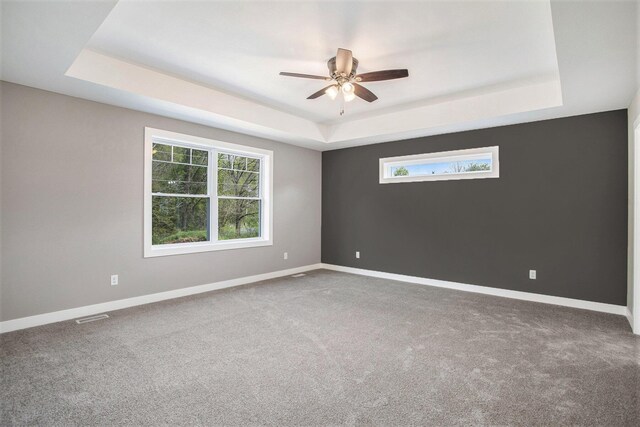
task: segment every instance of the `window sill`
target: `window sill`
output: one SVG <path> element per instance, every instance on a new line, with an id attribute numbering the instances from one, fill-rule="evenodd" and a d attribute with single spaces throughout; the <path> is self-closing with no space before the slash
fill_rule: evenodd
<path id="1" fill-rule="evenodd" d="M 234 240 L 218 242 L 205 242 L 161 245 L 150 245 L 145 247 L 144 258 L 186 254 L 216 251 L 248 248 L 257 247 L 272 246 L 272 241 L 264 239 L 243 239 L 242 241 Z"/>
<path id="2" fill-rule="evenodd" d="M 499 171 L 478 171 L 476 172 L 454 173 L 449 174 L 433 175 L 400 176 L 390 177 L 381 177 L 379 181 L 380 184 L 400 183 L 436 181 L 459 180 L 493 178 L 499 178 Z"/>

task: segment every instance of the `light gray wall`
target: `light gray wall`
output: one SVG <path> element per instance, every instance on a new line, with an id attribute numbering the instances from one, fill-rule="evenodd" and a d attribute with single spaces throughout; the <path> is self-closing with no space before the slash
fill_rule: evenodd
<path id="1" fill-rule="evenodd" d="M 635 164 L 635 153 L 636 147 L 634 122 L 640 118 L 640 91 L 638 91 L 634 97 L 628 109 L 628 144 L 629 170 L 628 183 L 629 187 L 628 194 L 628 269 L 627 304 L 629 311 L 636 320 L 638 318 L 635 307 L 636 294 L 635 285 L 637 272 L 635 268 L 635 251 L 639 250 L 636 246 L 638 242 L 635 241 L 635 195 L 635 172 L 638 165 Z M 633 322 L 637 325 L 632 325 L 635 333 L 640 333 L 640 322 Z"/>
<path id="2" fill-rule="evenodd" d="M 321 153 L 280 143 L 2 82 L 0 86 L 2 98 L 2 239 L 1 321 L 43 313 L 307 265 L 320 262 Z M 146 126 L 274 150 L 274 246 L 143 259 L 143 133 Z M 112 287 L 109 282 L 110 274 L 119 274 L 120 285 Z M 289 260 L 283 260 L 283 251 L 289 252 Z"/>
<path id="3" fill-rule="evenodd" d="M 640 115 L 640 5 L 636 2 L 636 24 L 634 37 L 635 37 L 637 46 L 636 53 L 636 92 L 628 108 L 629 168 L 629 212 L 628 225 L 629 229 L 628 236 L 628 283 L 627 304 L 629 312 L 637 319 L 638 317 L 634 311 L 636 297 L 635 282 L 635 255 L 636 248 L 635 235 L 634 213 L 635 195 L 635 182 L 634 178 L 637 165 L 635 163 L 635 144 L 636 146 L 634 123 Z M 635 333 L 640 334 L 640 322 L 633 322 L 637 325 L 632 325 Z"/>
<path id="4" fill-rule="evenodd" d="M 637 304 L 636 300 L 640 299 L 639 290 L 635 289 L 636 283 L 635 258 L 636 245 L 635 236 L 635 223 L 634 219 L 635 215 L 635 173 L 637 165 L 635 163 L 635 147 L 636 145 L 634 123 L 640 116 L 640 4 L 636 3 L 636 32 L 635 36 L 637 44 L 636 57 L 636 92 L 628 108 L 628 137 L 629 143 L 628 152 L 629 166 L 628 215 L 628 283 L 627 306 L 634 319 L 632 327 L 635 334 L 640 334 L 640 316 L 635 312 Z"/>

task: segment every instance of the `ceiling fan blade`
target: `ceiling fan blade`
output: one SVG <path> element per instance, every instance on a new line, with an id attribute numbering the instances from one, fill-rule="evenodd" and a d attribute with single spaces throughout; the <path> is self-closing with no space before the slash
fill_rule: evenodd
<path id="1" fill-rule="evenodd" d="M 361 74 L 356 77 L 356 81 L 361 82 L 366 82 L 388 80 L 401 78 L 408 77 L 408 69 L 395 69 L 393 70 L 388 70 L 378 71 Z"/>
<path id="2" fill-rule="evenodd" d="M 373 93 L 369 90 L 362 86 L 356 83 L 352 83 L 355 89 L 354 91 L 355 95 L 369 102 L 373 102 L 379 98 Z"/>
<path id="3" fill-rule="evenodd" d="M 336 85 L 330 85 L 314 93 L 307 98 L 308 99 L 315 99 L 325 94 L 327 89 Z"/>
<path id="4" fill-rule="evenodd" d="M 307 74 L 294 73 L 288 72 L 280 72 L 279 74 L 283 76 L 295 77 L 313 79 L 327 80 L 331 80 L 331 78 L 329 77 L 320 76 Z"/>
<path id="5" fill-rule="evenodd" d="M 351 73 L 353 62 L 352 52 L 350 50 L 339 48 L 337 52 L 336 59 L 336 71 L 339 73 L 344 73 L 347 77 Z"/>

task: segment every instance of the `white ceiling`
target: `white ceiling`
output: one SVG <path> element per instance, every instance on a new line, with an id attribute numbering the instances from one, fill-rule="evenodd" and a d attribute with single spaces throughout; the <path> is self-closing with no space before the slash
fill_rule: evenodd
<path id="1" fill-rule="evenodd" d="M 326 3 L 310 2 L 294 4 L 282 2 L 158 2 L 151 8 L 147 2 L 121 0 L 89 41 L 87 48 L 135 63 L 143 65 L 251 99 L 318 122 L 337 121 L 340 103 L 327 97 L 307 101 L 307 96 L 327 85 L 325 81 L 287 78 L 278 75 L 279 71 L 290 71 L 328 76 L 327 60 L 335 55 L 338 47 L 351 49 L 360 62 L 359 72 L 393 68 L 408 68 L 411 76 L 403 80 L 366 84 L 380 99 L 371 104 L 359 99 L 348 105 L 346 120 L 363 113 L 376 113 L 387 108 L 537 76 L 545 76 L 558 72 L 552 23 L 548 5 L 542 2 L 513 3 L 400 2 Z"/>
<path id="2" fill-rule="evenodd" d="M 636 89 L 637 5 L 633 2 L 457 2 L 147 2 L 124 0 L 93 2 L 2 2 L 2 80 L 257 135 L 323 150 L 410 137 L 627 107 Z M 381 99 L 371 104 L 359 99 L 347 104 L 347 115 L 339 117 L 339 102 L 328 99 L 306 100 L 307 96 L 324 86 L 326 82 L 278 76 L 279 70 L 326 75 L 326 61 L 338 47 L 350 48 L 360 61 L 359 72 L 391 68 L 409 68 L 410 78 L 366 84 Z"/>

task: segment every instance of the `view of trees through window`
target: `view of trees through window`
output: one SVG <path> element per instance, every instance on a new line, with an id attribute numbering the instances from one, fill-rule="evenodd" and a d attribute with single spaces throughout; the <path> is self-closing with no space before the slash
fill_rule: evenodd
<path id="1" fill-rule="evenodd" d="M 260 160 L 258 159 L 228 154 L 218 153 L 218 236 L 219 240 L 260 237 L 260 196 L 259 192 L 260 168 Z"/>
<path id="2" fill-rule="evenodd" d="M 182 243 L 208 240 L 208 215 L 210 199 L 208 193 L 208 151 L 194 149 L 163 144 L 153 143 L 152 179 L 152 244 Z"/>
<path id="3" fill-rule="evenodd" d="M 209 151 L 158 143 L 154 143 L 152 161 L 152 244 L 156 245 L 207 241 L 215 239 L 216 233 L 219 240 L 241 239 L 260 236 L 260 159 L 224 153 L 217 153 L 217 171 L 218 181 L 215 189 L 209 189 Z M 211 230 L 210 222 L 212 203 L 211 197 L 217 197 L 218 228 Z M 217 190 L 216 194 L 211 194 L 211 190 Z"/>
<path id="4" fill-rule="evenodd" d="M 391 167 L 391 173 L 393 177 L 410 176 L 452 174 L 456 174 L 474 172 L 491 171 L 492 159 L 487 159 L 437 162 L 417 164 L 411 164 Z"/>

